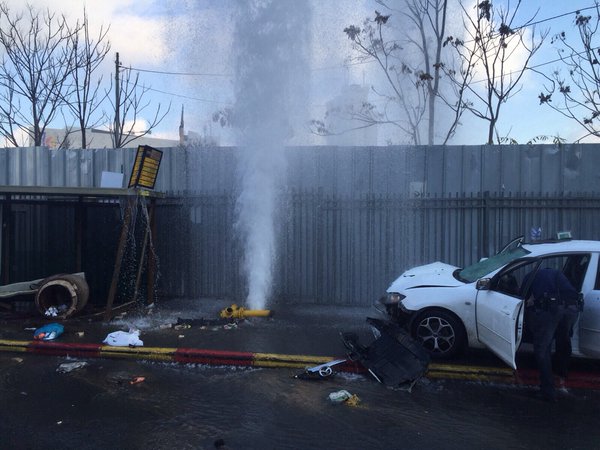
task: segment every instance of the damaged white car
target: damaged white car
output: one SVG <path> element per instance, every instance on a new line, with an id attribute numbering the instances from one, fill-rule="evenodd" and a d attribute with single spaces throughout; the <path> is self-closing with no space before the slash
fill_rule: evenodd
<path id="1" fill-rule="evenodd" d="M 409 330 L 412 336 L 420 340 L 427 351 L 434 357 L 451 357 L 468 347 L 487 347 L 510 366 L 516 369 L 515 354 L 522 342 L 530 341 L 526 326 L 527 318 L 523 300 L 529 296 L 529 286 L 525 275 L 544 267 L 560 268 L 583 298 L 582 311 L 574 328 L 572 341 L 573 355 L 600 359 L 600 241 L 562 240 L 525 244 L 522 237 L 513 241 L 497 254 L 465 268 L 460 268 L 441 262 L 437 262 L 407 270 L 390 285 L 385 296 L 379 300 L 379 304 L 389 316 Z"/>

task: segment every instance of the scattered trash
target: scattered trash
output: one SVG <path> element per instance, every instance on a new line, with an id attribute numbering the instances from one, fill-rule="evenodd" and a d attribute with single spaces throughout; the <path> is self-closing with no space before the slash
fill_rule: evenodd
<path id="1" fill-rule="evenodd" d="M 141 341 L 139 337 L 140 331 L 138 330 L 131 330 L 128 332 L 122 331 L 118 331 L 108 334 L 103 343 L 111 346 L 134 347 L 143 346 L 143 341 Z"/>
<path id="2" fill-rule="evenodd" d="M 47 341 L 49 340 L 53 340 L 59 336 L 64 332 L 64 326 L 60 324 L 56 323 L 50 323 L 39 328 L 34 331 L 34 339 Z"/>
<path id="3" fill-rule="evenodd" d="M 23 362 L 23 358 L 17 357 L 13 357 L 12 360 L 18 363 L 22 363 Z"/>
<path id="4" fill-rule="evenodd" d="M 185 335 L 179 335 L 178 338 L 180 338 L 180 339 L 185 337 Z"/>
<path id="5" fill-rule="evenodd" d="M 45 316 L 50 317 L 56 317 L 59 315 L 64 313 L 68 308 L 68 306 L 64 304 L 57 306 L 52 306 L 46 309 L 44 313 Z"/>
<path id="6" fill-rule="evenodd" d="M 360 398 L 355 394 L 353 394 L 349 399 L 345 401 L 345 404 L 352 407 L 358 407 L 360 403 Z"/>
<path id="7" fill-rule="evenodd" d="M 339 364 L 346 362 L 346 359 L 340 359 L 338 360 L 331 361 L 323 364 L 308 368 L 303 372 L 295 376 L 295 378 L 315 380 L 318 379 L 327 379 L 335 375 L 335 372 L 333 371 L 333 367 Z"/>
<path id="8" fill-rule="evenodd" d="M 237 329 L 238 326 L 237 323 L 231 323 L 223 326 L 223 329 L 227 330 L 236 329 Z"/>
<path id="9" fill-rule="evenodd" d="M 138 384 L 143 382 L 145 381 L 145 377 L 141 376 L 137 376 L 135 377 L 129 381 L 129 384 L 132 385 Z"/>
<path id="10" fill-rule="evenodd" d="M 333 392 L 329 394 L 329 400 L 333 403 L 341 403 L 346 401 L 352 397 L 352 393 L 351 395 L 347 390 L 341 390 L 339 391 Z"/>
<path id="11" fill-rule="evenodd" d="M 86 334 L 84 333 L 86 332 L 80 331 L 75 334 L 79 337 L 82 337 Z"/>
<path id="12" fill-rule="evenodd" d="M 72 372 L 72 371 L 80 369 L 88 365 L 88 363 L 84 361 L 74 361 L 76 362 L 72 362 L 64 363 L 60 364 L 56 371 L 59 373 L 65 373 Z"/>
<path id="13" fill-rule="evenodd" d="M 178 324 L 173 327 L 176 330 L 188 329 L 192 327 L 191 326 L 190 324 Z"/>
<path id="14" fill-rule="evenodd" d="M 367 318 L 367 322 L 373 326 L 380 336 L 368 346 L 362 346 L 358 341 L 358 337 L 353 333 L 342 333 L 342 339 L 346 348 L 350 351 L 348 355 L 351 360 L 360 362 L 377 381 L 389 387 L 398 388 L 408 386 L 409 393 L 413 385 L 427 372 L 429 361 L 429 355 L 418 342 L 411 338 L 409 334 L 397 324 L 374 318 Z"/>
<path id="15" fill-rule="evenodd" d="M 167 324 L 163 324 L 159 325 L 159 329 L 169 329 L 173 327 L 173 324 L 169 323 Z"/>
<path id="16" fill-rule="evenodd" d="M 57 421 L 56 424 L 58 425 L 62 425 L 63 421 L 61 420 L 62 421 Z"/>

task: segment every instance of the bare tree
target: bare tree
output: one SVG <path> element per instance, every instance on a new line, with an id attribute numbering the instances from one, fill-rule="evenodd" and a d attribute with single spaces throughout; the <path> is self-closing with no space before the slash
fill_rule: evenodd
<path id="1" fill-rule="evenodd" d="M 40 146 L 45 129 L 60 111 L 71 88 L 68 83 L 76 57 L 74 49 L 67 45 L 79 28 L 70 29 L 64 16 L 58 17 L 49 11 L 39 12 L 30 5 L 26 9 L 26 13 L 12 14 L 5 2 L 0 4 L 0 45 L 3 55 L 3 60 L 0 69 L 0 133 L 14 146 L 20 146 L 19 132 L 24 132 L 36 146 Z"/>
<path id="2" fill-rule="evenodd" d="M 74 28 L 79 32 L 72 34 L 70 44 L 75 53 L 75 62 L 71 77 L 72 83 L 69 97 L 65 98 L 65 102 L 78 125 L 81 135 L 81 147 L 86 149 L 88 145 L 86 130 L 97 126 L 103 122 L 103 115 L 98 113 L 101 105 L 108 94 L 105 90 L 103 94 L 100 89 L 103 76 L 94 79 L 95 73 L 110 50 L 110 44 L 107 40 L 108 28 L 101 27 L 95 40 L 91 37 L 87 13 L 84 8 L 83 21 Z M 65 138 L 74 127 L 66 127 L 67 132 Z"/>
<path id="3" fill-rule="evenodd" d="M 521 0 L 517 1 L 514 9 L 500 7 L 495 8 L 490 0 L 481 0 L 476 5 L 473 12 L 467 10 L 461 2 L 464 26 L 467 37 L 465 41 L 449 37 L 446 42 L 451 42 L 457 51 L 461 61 L 460 71 L 446 71 L 455 84 L 460 95 L 460 102 L 456 105 L 458 113 L 462 109 L 469 111 L 476 117 L 488 122 L 487 144 L 493 144 L 497 131 L 497 125 L 502 107 L 506 102 L 520 91 L 522 78 L 527 70 L 531 58 L 539 49 L 548 33 L 543 31 L 537 38 L 533 27 L 529 35 L 526 26 L 533 21 L 535 15 L 519 27 L 514 26 L 515 18 L 521 4 Z M 473 77 L 482 73 L 481 83 L 473 81 Z"/>
<path id="4" fill-rule="evenodd" d="M 417 71 L 401 60 L 402 48 L 398 41 L 392 38 L 390 30 L 387 24 L 391 16 L 375 11 L 375 17 L 365 19 L 362 28 L 354 25 L 347 26 L 344 30 L 347 36 L 352 42 L 357 55 L 350 59 L 355 62 L 375 61 L 385 77 L 386 83 L 386 89 L 381 89 L 372 88 L 373 92 L 378 95 L 383 105 L 379 107 L 372 103 L 366 101 L 357 107 L 346 108 L 342 111 L 328 111 L 328 114 L 345 114 L 349 120 L 357 121 L 361 124 L 354 128 L 362 128 L 377 125 L 393 125 L 409 136 L 410 143 L 421 144 L 420 126 L 425 113 L 428 93 L 426 83 L 429 76 L 421 71 Z M 326 127 L 326 122 L 315 121 L 314 124 L 323 131 Z"/>
<path id="5" fill-rule="evenodd" d="M 394 10 L 383 0 L 377 0 L 377 2 L 388 9 L 405 17 L 410 25 L 404 34 L 407 48 L 416 49 L 417 58 L 416 65 L 413 71 L 426 90 L 425 100 L 427 105 L 426 117 L 427 121 L 427 145 L 434 145 L 436 138 L 436 130 L 438 111 L 437 103 L 439 102 L 441 82 L 443 74 L 442 68 L 449 63 L 443 63 L 443 52 L 446 30 L 448 6 L 448 0 L 405 0 L 404 8 Z M 445 138 L 444 144 L 449 139 Z"/>
<path id="6" fill-rule="evenodd" d="M 567 33 L 563 31 L 552 38 L 552 43 L 558 42 L 561 46 L 559 50 L 560 60 L 565 67 L 567 75 L 557 69 L 551 75 L 546 77 L 550 82 L 539 95 L 540 104 L 546 105 L 565 116 L 577 122 L 587 132 L 580 139 L 590 136 L 600 136 L 600 52 L 597 42 L 597 34 L 600 23 L 600 5 L 596 2 L 596 16 L 583 15 L 580 11 L 576 11 L 574 24 L 578 33 L 578 37 L 573 44 L 567 38 Z"/>
<path id="7" fill-rule="evenodd" d="M 117 53 L 115 71 L 115 98 L 110 100 L 114 114 L 113 119 L 109 127 L 112 137 L 114 148 L 122 148 L 134 141 L 146 135 L 151 134 L 152 130 L 159 125 L 169 112 L 171 107 L 170 102 L 166 111 L 161 113 L 161 103 L 157 106 L 152 120 L 144 120 L 141 115 L 150 105 L 150 101 L 145 101 L 144 96 L 152 89 L 140 83 L 138 72 L 133 75 L 132 69 L 123 67 L 119 60 L 119 53 Z M 136 130 L 140 124 L 144 124 L 144 129 L 140 131 Z"/>
<path id="8" fill-rule="evenodd" d="M 440 90 L 445 67 L 452 67 L 452 61 L 443 62 L 444 57 L 453 56 L 453 52 L 444 52 L 448 7 L 448 0 L 404 0 L 400 8 L 393 8 L 387 0 L 376 0 L 378 4 L 394 15 L 384 15 L 376 11 L 374 19 L 366 19 L 362 27 L 350 26 L 344 30 L 358 55 L 350 59 L 356 62 L 375 61 L 385 76 L 383 85 L 371 90 L 381 98 L 377 105 L 367 101 L 359 108 L 348 108 L 344 111 L 328 111 L 323 121 L 313 121 L 313 126 L 322 134 L 332 131 L 327 126 L 328 115 L 345 113 L 349 119 L 361 123 L 357 128 L 375 125 L 394 125 L 410 136 L 412 142 L 433 145 L 438 137 L 439 130 L 446 127 L 444 143 L 452 136 L 459 122 L 456 117 L 450 125 L 439 120 L 439 105 L 453 104 L 448 95 L 442 96 Z M 427 138 L 421 137 L 424 131 Z"/>

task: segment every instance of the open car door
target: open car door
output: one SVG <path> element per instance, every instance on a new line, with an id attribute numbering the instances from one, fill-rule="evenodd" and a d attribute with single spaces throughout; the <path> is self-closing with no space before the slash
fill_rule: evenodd
<path id="1" fill-rule="evenodd" d="M 516 370 L 515 355 L 521 341 L 523 329 L 524 302 L 522 298 L 484 287 L 478 290 L 476 304 L 476 318 L 478 339 L 507 364 Z"/>

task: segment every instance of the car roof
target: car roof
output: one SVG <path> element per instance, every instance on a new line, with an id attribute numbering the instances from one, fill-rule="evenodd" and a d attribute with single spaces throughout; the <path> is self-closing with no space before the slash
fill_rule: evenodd
<path id="1" fill-rule="evenodd" d="M 526 243 L 522 244 L 522 247 L 531 253 L 526 256 L 531 257 L 542 256 L 548 254 L 578 252 L 600 252 L 600 241 L 586 240 L 561 240 L 559 241 L 554 241 L 535 243 Z"/>

